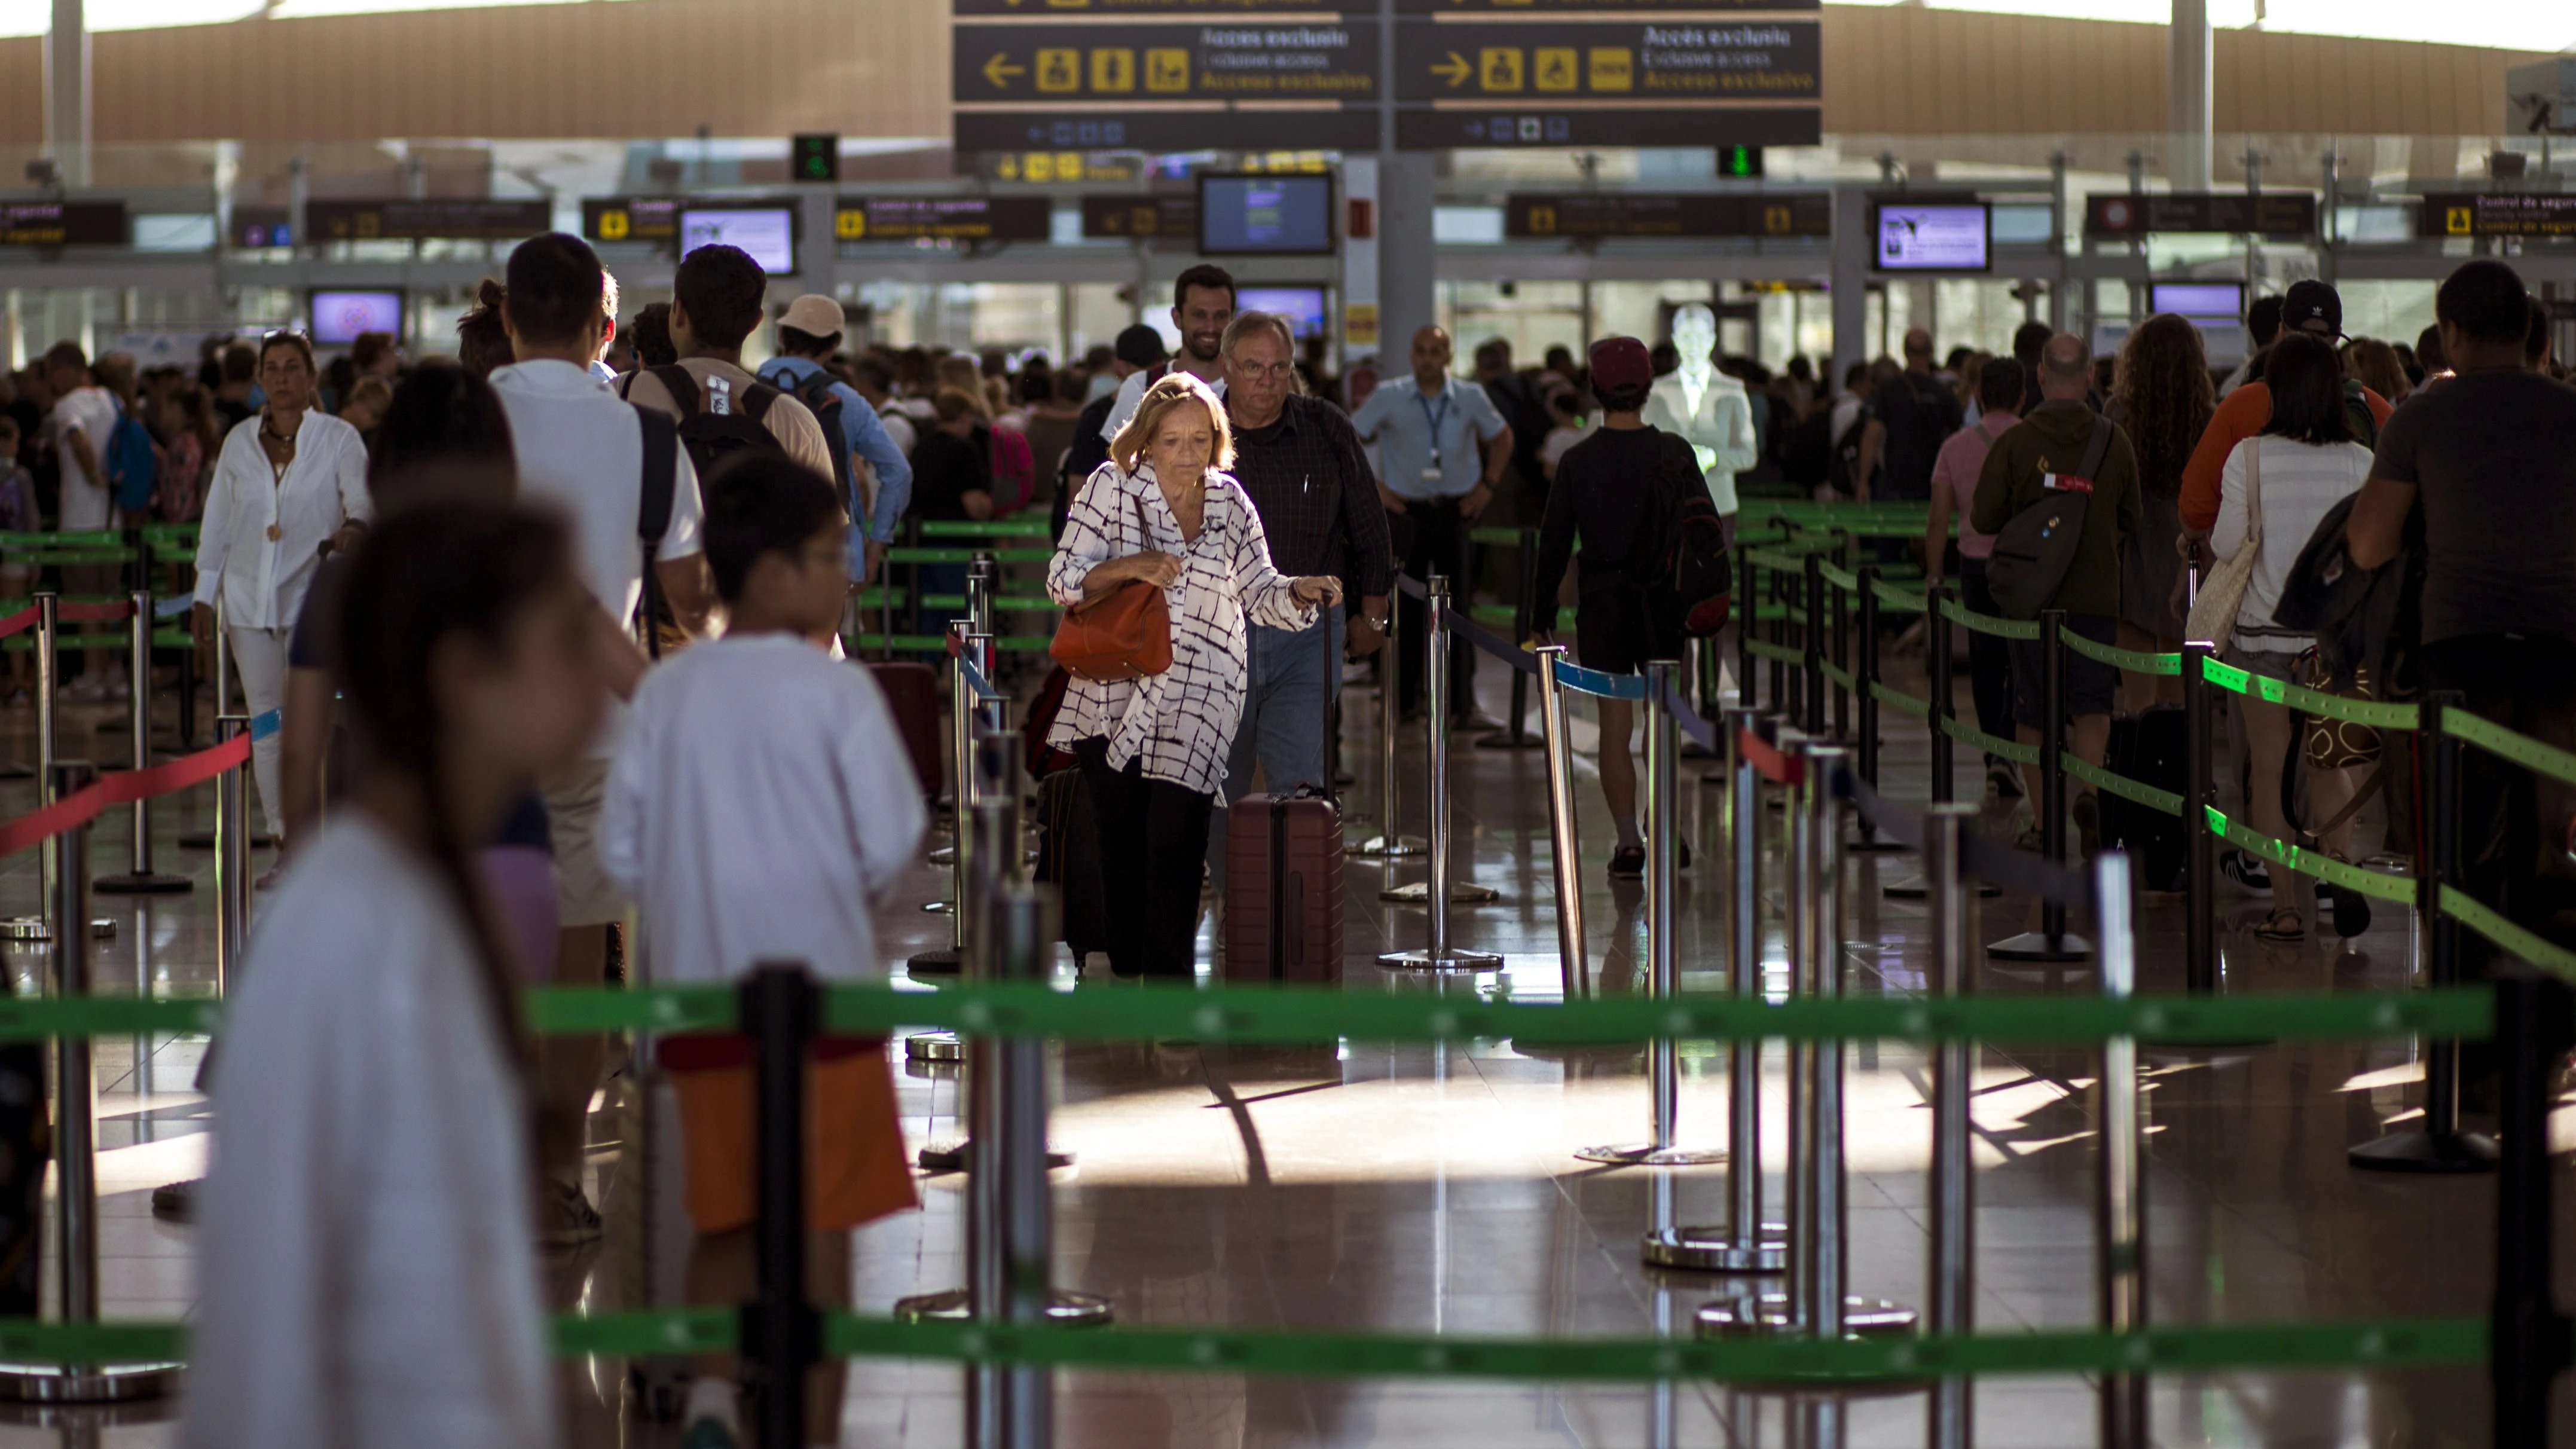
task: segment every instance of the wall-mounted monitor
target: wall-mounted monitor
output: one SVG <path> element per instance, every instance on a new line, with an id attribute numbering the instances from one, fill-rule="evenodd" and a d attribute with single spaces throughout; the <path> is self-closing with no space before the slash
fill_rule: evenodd
<path id="1" fill-rule="evenodd" d="M 782 204 L 732 207 L 687 207 L 679 215 L 679 251 L 683 257 L 701 246 L 713 244 L 731 245 L 744 251 L 770 275 L 794 273 L 795 211 Z"/>
<path id="2" fill-rule="evenodd" d="M 1321 285 L 1307 286 L 1245 285 L 1237 289 L 1237 311 L 1260 311 L 1278 314 L 1287 320 L 1294 335 L 1299 339 L 1324 336 L 1327 332 L 1327 289 Z"/>
<path id="3" fill-rule="evenodd" d="M 1925 202 L 1882 201 L 1875 206 L 1873 225 L 1873 267 L 1883 271 L 1928 272 L 1985 272 L 1991 270 L 1991 221 L 1989 208 L 1984 202 Z"/>
<path id="4" fill-rule="evenodd" d="M 1209 174 L 1200 177 L 1198 217 L 1200 253 L 1207 255 L 1331 255 L 1336 248 L 1332 178 L 1322 174 L 1253 175 Z"/>
<path id="5" fill-rule="evenodd" d="M 347 346 L 365 332 L 388 332 L 399 338 L 403 336 L 405 295 L 401 290 L 316 290 L 308 294 L 312 341 L 321 346 Z"/>
<path id="6" fill-rule="evenodd" d="M 2150 312 L 2155 313 L 2173 313 L 2198 321 L 2213 319 L 2235 321 L 2243 316 L 2243 284 L 2239 282 L 2191 282 L 2156 282 L 2150 284 Z"/>

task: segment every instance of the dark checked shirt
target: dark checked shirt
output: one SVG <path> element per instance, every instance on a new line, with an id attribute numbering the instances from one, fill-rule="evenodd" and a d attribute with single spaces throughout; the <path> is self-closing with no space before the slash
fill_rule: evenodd
<path id="1" fill-rule="evenodd" d="M 1386 516 L 1357 434 L 1340 411 L 1322 400 L 1292 394 L 1285 399 L 1281 416 L 1266 428 L 1234 430 L 1236 457 L 1231 472 L 1252 501 L 1263 523 L 1276 569 L 1288 576 L 1328 575 L 1340 578 L 1348 601 L 1390 593 L 1394 566 Z"/>

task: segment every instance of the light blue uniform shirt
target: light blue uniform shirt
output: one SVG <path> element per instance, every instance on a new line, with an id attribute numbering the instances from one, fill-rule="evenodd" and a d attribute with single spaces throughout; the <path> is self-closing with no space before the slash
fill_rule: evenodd
<path id="1" fill-rule="evenodd" d="M 842 403 L 841 418 L 845 447 L 854 458 L 866 460 L 878 478 L 878 494 L 866 531 L 869 538 L 882 543 L 893 542 L 910 499 L 912 467 L 885 430 L 875 410 L 848 384 L 835 380 L 827 390 Z M 825 369 L 809 358 L 782 355 L 762 364 L 759 379 L 792 394 Z"/>
<path id="2" fill-rule="evenodd" d="M 1379 445 L 1385 487 L 1402 498 L 1424 501 L 1464 496 L 1483 480 L 1482 445 L 1508 427 L 1480 385 L 1451 378 L 1436 397 L 1424 398 L 1411 375 L 1381 384 L 1350 419 L 1357 433 Z"/>

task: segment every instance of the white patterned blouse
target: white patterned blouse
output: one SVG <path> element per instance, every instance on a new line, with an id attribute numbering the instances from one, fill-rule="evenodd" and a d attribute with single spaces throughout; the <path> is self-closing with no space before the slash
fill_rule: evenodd
<path id="1" fill-rule="evenodd" d="M 1186 543 L 1148 463 L 1126 472 L 1113 461 L 1095 471 L 1077 494 L 1048 573 L 1048 592 L 1057 604 L 1070 607 L 1085 599 L 1084 580 L 1093 567 L 1147 549 L 1171 554 L 1183 562 L 1182 575 L 1164 591 L 1172 628 L 1173 664 L 1165 674 L 1112 683 L 1073 678 L 1047 741 L 1062 748 L 1087 738 L 1106 738 L 1111 769 L 1141 757 L 1143 775 L 1219 797 L 1233 740 L 1241 719 L 1247 682 L 1248 620 L 1281 629 L 1305 629 L 1317 612 L 1292 598 L 1293 579 L 1274 569 L 1259 515 L 1233 477 L 1211 468 L 1205 475 L 1202 531 Z"/>

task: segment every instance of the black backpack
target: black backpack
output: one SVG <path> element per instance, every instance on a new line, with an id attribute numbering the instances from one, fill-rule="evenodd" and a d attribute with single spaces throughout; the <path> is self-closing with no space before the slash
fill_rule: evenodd
<path id="1" fill-rule="evenodd" d="M 1988 563 L 1988 585 L 2003 616 L 2018 620 L 2035 620 L 2056 595 L 2071 564 L 2089 512 L 2093 483 L 2106 459 L 2115 431 L 2109 421 L 2097 412 L 2085 453 L 2073 475 L 2053 475 L 2067 480 L 2064 486 L 2051 486 L 2045 479 L 2038 499 L 2009 518 L 1997 534 Z"/>
<path id="2" fill-rule="evenodd" d="M 638 610 L 642 633 L 650 656 L 658 660 L 661 655 L 661 627 L 672 618 L 656 574 L 659 549 L 674 511 L 679 440 L 678 427 L 668 413 L 631 403 L 640 418 L 642 454 L 637 531 L 642 553 L 642 599 Z"/>
<path id="3" fill-rule="evenodd" d="M 822 429 L 834 467 L 835 481 L 853 521 L 865 521 L 867 500 L 861 497 L 856 484 L 856 460 L 852 458 L 842 421 L 844 401 L 832 391 L 835 380 L 829 372 L 817 372 L 793 389 L 794 394 L 811 412 Z"/>
<path id="4" fill-rule="evenodd" d="M 1640 535 L 1636 561 L 1653 569 L 1642 580 L 1648 614 L 1663 630 L 1689 637 L 1709 637 L 1723 629 L 1731 608 L 1732 571 L 1722 523 L 1690 445 L 1676 434 L 1662 434 L 1663 453 L 1649 497 L 1649 517 Z"/>
<path id="5" fill-rule="evenodd" d="M 1851 423 L 1832 439 L 1825 481 L 1845 498 L 1859 498 L 1858 461 L 1868 424 L 1875 419 L 1875 409 L 1865 400 L 1857 410 Z M 1830 419 L 1829 409 L 1824 415 Z"/>
<path id="6" fill-rule="evenodd" d="M 720 411 L 703 408 L 699 383 L 684 367 L 673 364 L 646 369 L 661 383 L 678 410 L 678 438 L 688 454 L 702 486 L 711 480 L 721 466 L 739 455 L 754 454 L 785 459 L 785 451 L 764 424 L 765 415 L 781 395 L 777 389 L 755 380 L 731 400 L 740 406 Z"/>
<path id="7" fill-rule="evenodd" d="M 2340 501 L 2323 516 L 2284 581 L 2273 619 L 2278 626 L 2315 635 L 2318 663 L 2329 681 L 2321 687 L 2338 693 L 2366 683 L 2377 698 L 2402 700 L 2418 693 L 2417 659 L 2422 591 L 2426 570 L 2423 516 L 2419 505 L 2403 527 L 2398 555 L 2374 569 L 2363 569 L 2352 562 L 2345 530 L 2359 492 Z"/>

